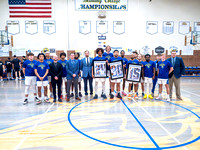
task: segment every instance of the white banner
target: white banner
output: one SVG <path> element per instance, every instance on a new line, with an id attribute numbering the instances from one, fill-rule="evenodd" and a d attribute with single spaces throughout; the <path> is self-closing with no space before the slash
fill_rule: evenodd
<path id="1" fill-rule="evenodd" d="M 200 22 L 194 22 L 194 31 L 200 31 Z"/>
<path id="2" fill-rule="evenodd" d="M 103 34 L 108 33 L 108 21 L 104 21 L 100 20 L 102 21 L 97 21 L 96 24 L 96 32 L 100 34 Z"/>
<path id="3" fill-rule="evenodd" d="M 113 32 L 117 34 L 121 34 L 125 33 L 125 21 L 114 21 L 113 24 Z"/>
<path id="4" fill-rule="evenodd" d="M 168 35 L 173 33 L 174 31 L 174 22 L 172 21 L 164 21 L 163 24 L 163 32 L 164 34 L 168 34 Z"/>
<path id="5" fill-rule="evenodd" d="M 188 22 L 184 21 L 180 21 L 179 24 L 179 33 L 182 34 L 188 34 L 190 31 L 190 22 L 186 21 Z"/>
<path id="6" fill-rule="evenodd" d="M 147 21 L 146 28 L 146 32 L 149 34 L 154 34 L 158 33 L 158 22 L 156 21 Z"/>
<path id="7" fill-rule="evenodd" d="M 56 31 L 56 22 L 53 20 L 45 20 L 47 21 L 43 21 L 43 32 L 50 35 L 51 34 L 55 33 Z"/>
<path id="8" fill-rule="evenodd" d="M 83 34 L 87 34 L 91 33 L 91 21 L 79 21 L 79 33 Z"/>
<path id="9" fill-rule="evenodd" d="M 20 33 L 20 26 L 19 21 L 9 21 L 11 20 L 7 21 L 7 23 L 8 33 L 14 35 Z"/>
<path id="10" fill-rule="evenodd" d="M 3 48 L 0 44 L 0 56 L 3 57 L 9 57 L 9 47 L 10 49 L 9 45 L 4 45 L 4 46 Z"/>
<path id="11" fill-rule="evenodd" d="M 103 10 L 107 10 L 124 11 L 128 10 L 128 0 L 74 0 L 75 2 L 75 10 Z"/>
<path id="12" fill-rule="evenodd" d="M 32 35 L 38 33 L 38 22 L 36 21 L 25 21 L 25 32 Z"/>
<path id="13" fill-rule="evenodd" d="M 17 56 L 26 56 L 26 52 L 25 48 L 12 48 L 12 56 L 16 55 Z"/>

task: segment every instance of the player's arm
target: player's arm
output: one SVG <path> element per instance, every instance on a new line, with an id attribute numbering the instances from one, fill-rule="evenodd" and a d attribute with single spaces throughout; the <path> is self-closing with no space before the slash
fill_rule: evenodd
<path id="1" fill-rule="evenodd" d="M 154 66 L 153 71 L 153 76 L 152 78 L 154 81 L 155 77 L 155 71 L 156 73 L 155 68 Z"/>
<path id="2" fill-rule="evenodd" d="M 170 67 L 169 74 L 174 70 L 173 67 Z"/>
<path id="3" fill-rule="evenodd" d="M 25 69 L 24 66 L 22 72 L 23 70 L 23 74 L 25 74 Z"/>
<path id="4" fill-rule="evenodd" d="M 144 67 L 142 67 L 142 78 L 144 81 Z"/>
<path id="5" fill-rule="evenodd" d="M 34 69 L 35 74 L 41 81 L 40 77 L 41 78 L 37 71 L 37 69 Z"/>
<path id="6" fill-rule="evenodd" d="M 157 76 L 159 73 L 159 68 L 157 68 Z"/>
<path id="7" fill-rule="evenodd" d="M 49 69 L 47 69 L 45 74 L 42 78 L 44 79 L 48 74 L 49 73 Z"/>

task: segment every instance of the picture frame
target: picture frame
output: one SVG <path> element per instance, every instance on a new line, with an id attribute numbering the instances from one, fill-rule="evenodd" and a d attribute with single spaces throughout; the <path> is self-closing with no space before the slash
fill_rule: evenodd
<path id="1" fill-rule="evenodd" d="M 103 60 L 94 60 L 93 63 L 93 73 L 95 78 L 107 78 L 107 62 Z"/>
<path id="2" fill-rule="evenodd" d="M 119 61 L 115 61 L 110 63 L 110 74 L 111 80 L 119 79 L 124 78 L 123 62 L 122 60 L 121 60 Z"/>
<path id="3" fill-rule="evenodd" d="M 128 81 L 136 82 L 140 82 L 141 78 L 142 66 L 141 65 L 133 64 L 128 64 L 128 69 L 126 79 Z"/>

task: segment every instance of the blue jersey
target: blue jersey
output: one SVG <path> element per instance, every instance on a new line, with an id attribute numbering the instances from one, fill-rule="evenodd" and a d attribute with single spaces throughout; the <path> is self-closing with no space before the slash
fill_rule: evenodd
<path id="1" fill-rule="evenodd" d="M 38 62 L 36 60 L 30 61 L 31 60 L 26 60 L 23 64 L 23 68 L 25 68 L 25 76 L 35 76 L 34 69 L 34 65 Z"/>
<path id="2" fill-rule="evenodd" d="M 152 78 L 153 76 L 153 68 L 155 68 L 155 62 L 150 60 L 149 62 L 145 61 L 144 63 L 143 61 L 144 73 L 144 77 Z"/>
<path id="3" fill-rule="evenodd" d="M 102 56 L 102 57 L 97 56 L 93 59 L 96 60 L 101 60 L 105 61 L 108 60 L 106 57 Z"/>
<path id="4" fill-rule="evenodd" d="M 166 59 L 163 63 L 163 61 L 159 61 L 158 63 L 158 67 L 159 71 L 158 78 L 164 79 L 168 79 L 169 71 L 172 66 L 172 64 L 167 60 Z"/>
<path id="5" fill-rule="evenodd" d="M 128 69 L 128 65 L 131 64 L 137 64 L 137 66 L 140 62 L 136 59 L 132 60 L 129 60 L 126 65 L 127 70 Z"/>
<path id="6" fill-rule="evenodd" d="M 120 57 L 118 56 L 117 58 L 113 57 L 110 58 L 109 63 L 122 60 L 123 61 L 122 57 Z"/>
<path id="7" fill-rule="evenodd" d="M 107 54 L 105 51 L 103 54 L 103 56 L 107 58 L 107 60 L 110 60 L 113 56 L 113 54 L 111 53 Z"/>
<path id="8" fill-rule="evenodd" d="M 128 59 L 124 57 L 123 59 L 122 57 L 123 61 L 123 65 L 127 64 L 128 60 Z"/>
<path id="9" fill-rule="evenodd" d="M 62 61 L 62 60 L 57 61 L 61 64 L 62 64 L 63 68 L 63 77 L 66 77 L 67 76 L 67 72 L 66 68 L 67 60 Z"/>
<path id="10" fill-rule="evenodd" d="M 37 71 L 40 77 L 43 77 L 45 74 L 47 70 L 48 68 L 49 70 L 49 66 L 47 62 L 46 61 L 42 62 L 39 62 L 39 61 L 34 65 L 34 69 L 37 69 Z M 43 81 L 47 81 L 48 80 L 47 75 L 43 80 Z M 37 81 L 41 81 L 40 80 L 37 76 Z"/>
<path id="11" fill-rule="evenodd" d="M 47 59 L 43 60 L 46 61 L 48 64 L 49 65 L 54 62 L 53 59 L 49 58 L 51 59 Z M 51 76 L 50 71 L 47 76 Z"/>

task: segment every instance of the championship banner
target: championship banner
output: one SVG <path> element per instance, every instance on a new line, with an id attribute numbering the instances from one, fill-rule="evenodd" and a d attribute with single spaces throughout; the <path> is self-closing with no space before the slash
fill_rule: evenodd
<path id="1" fill-rule="evenodd" d="M 75 10 L 79 11 L 82 10 L 96 10 L 94 11 L 102 10 L 106 10 L 123 11 L 127 11 L 128 9 L 128 0 L 76 0 L 74 1 L 75 3 Z"/>

